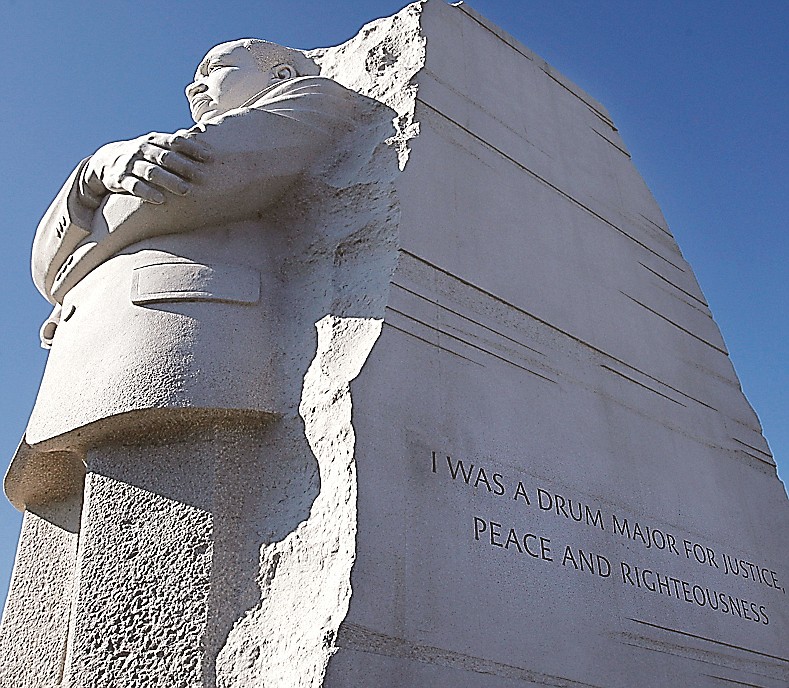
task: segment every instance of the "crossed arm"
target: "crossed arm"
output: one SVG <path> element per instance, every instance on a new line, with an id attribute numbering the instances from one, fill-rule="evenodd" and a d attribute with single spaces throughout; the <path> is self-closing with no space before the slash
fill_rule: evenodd
<path id="1" fill-rule="evenodd" d="M 131 140 L 107 144 L 77 166 L 39 224 L 33 244 L 32 269 L 34 282 L 43 295 L 54 304 L 90 270 L 126 246 L 150 236 L 191 231 L 206 226 L 215 226 L 251 217 L 278 198 L 353 126 L 353 93 L 328 79 L 307 77 L 283 84 L 251 107 L 228 112 L 224 116 L 173 134 L 153 133 Z"/>

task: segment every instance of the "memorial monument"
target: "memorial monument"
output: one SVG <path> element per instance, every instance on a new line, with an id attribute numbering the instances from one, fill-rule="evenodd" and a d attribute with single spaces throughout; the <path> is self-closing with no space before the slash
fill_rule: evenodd
<path id="1" fill-rule="evenodd" d="M 789 681 L 789 505 L 756 416 L 744 396 L 707 302 L 605 108 L 467 5 L 424 0 L 366 26 L 347 44 L 306 53 L 257 39 L 234 40 L 209 50 L 186 91 L 195 126 L 108 144 L 78 164 L 42 220 L 33 240 L 32 278 L 55 309 L 40 333 L 50 355 L 35 407 L 5 480 L 6 495 L 25 515 L 8 603 L 0 627 L 0 685 L 17 687 L 473 687 L 786 686 Z"/>

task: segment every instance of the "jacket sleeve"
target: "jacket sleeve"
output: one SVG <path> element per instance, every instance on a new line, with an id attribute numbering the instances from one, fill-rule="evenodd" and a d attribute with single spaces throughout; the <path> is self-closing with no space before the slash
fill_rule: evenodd
<path id="1" fill-rule="evenodd" d="M 49 286 L 52 301 L 61 301 L 64 294 L 93 268 L 127 246 L 152 236 L 186 232 L 209 226 L 217 226 L 252 218 L 274 202 L 302 175 L 324 164 L 328 154 L 354 125 L 354 113 L 360 96 L 326 78 L 306 77 L 289 81 L 268 92 L 249 107 L 239 108 L 180 133 L 206 143 L 212 151 L 211 160 L 200 167 L 200 177 L 186 196 L 168 194 L 162 205 L 147 203 L 131 195 L 110 194 L 94 214 L 90 234 L 79 243 L 63 249 L 59 256 L 62 267 Z M 71 253 L 63 264 L 63 257 L 70 249 Z"/>
<path id="2" fill-rule="evenodd" d="M 57 271 L 81 241 L 90 234 L 90 228 L 93 217 L 93 210 L 84 204 L 80 191 L 80 178 L 88 159 L 86 158 L 73 171 L 46 212 L 39 224 L 33 241 L 31 269 L 34 282 L 39 291 L 49 300 L 54 303 L 50 293 Z"/>

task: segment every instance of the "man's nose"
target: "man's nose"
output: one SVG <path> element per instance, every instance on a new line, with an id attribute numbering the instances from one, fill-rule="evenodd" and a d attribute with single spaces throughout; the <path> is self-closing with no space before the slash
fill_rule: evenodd
<path id="1" fill-rule="evenodd" d="M 198 94 L 207 91 L 208 87 L 205 83 L 193 82 L 186 87 L 185 92 L 188 99 L 190 99 Z"/>

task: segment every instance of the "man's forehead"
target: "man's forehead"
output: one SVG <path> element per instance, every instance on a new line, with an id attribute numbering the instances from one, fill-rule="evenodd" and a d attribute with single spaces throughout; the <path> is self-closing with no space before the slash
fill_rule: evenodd
<path id="1" fill-rule="evenodd" d="M 201 66 L 209 63 L 212 59 L 216 59 L 229 56 L 238 50 L 238 56 L 244 54 L 248 54 L 248 52 L 243 41 L 234 41 L 221 44 L 214 47 L 206 54 L 200 64 Z"/>
<path id="2" fill-rule="evenodd" d="M 237 51 L 241 54 L 250 54 L 272 55 L 281 51 L 282 47 L 274 43 L 259 40 L 241 39 L 225 42 L 213 47 L 204 57 L 203 61 L 207 61 L 213 57 L 224 56 Z"/>

